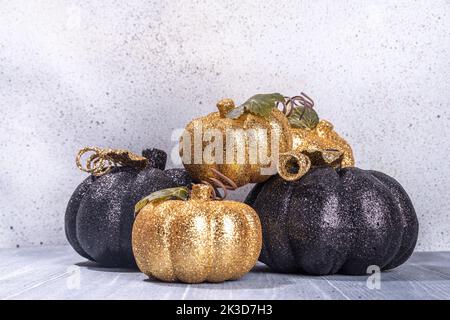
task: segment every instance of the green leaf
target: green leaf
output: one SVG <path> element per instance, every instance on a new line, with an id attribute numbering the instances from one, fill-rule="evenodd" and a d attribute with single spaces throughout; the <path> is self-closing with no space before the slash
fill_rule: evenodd
<path id="1" fill-rule="evenodd" d="M 314 129 L 319 122 L 319 116 L 313 108 L 300 106 L 294 108 L 291 114 L 288 119 L 292 127 L 306 129 L 304 128 Z"/>
<path id="2" fill-rule="evenodd" d="M 239 118 L 243 113 L 247 112 L 266 118 L 270 116 L 272 110 L 278 102 L 285 102 L 284 96 L 279 93 L 272 93 L 270 94 L 258 94 L 253 96 L 243 103 L 243 104 L 229 112 L 227 115 L 228 118 L 235 119 Z"/>
<path id="3" fill-rule="evenodd" d="M 187 187 L 177 187 L 173 188 L 170 188 L 157 191 L 152 193 L 148 196 L 140 200 L 135 206 L 135 215 L 148 204 L 154 201 L 162 201 L 172 199 L 176 199 L 187 200 L 189 196 L 189 191 Z"/>

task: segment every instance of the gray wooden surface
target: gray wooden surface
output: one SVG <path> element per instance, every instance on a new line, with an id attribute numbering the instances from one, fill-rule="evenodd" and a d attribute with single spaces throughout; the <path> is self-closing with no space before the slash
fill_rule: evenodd
<path id="1" fill-rule="evenodd" d="M 237 281 L 231 281 L 220 284 L 201 284 L 189 285 L 178 283 L 165 283 L 149 279 L 143 274 L 135 270 L 109 269 L 102 268 L 80 257 L 68 246 L 25 248 L 0 250 L 0 299 L 450 299 L 450 252 L 416 252 L 406 264 L 394 270 L 381 273 L 380 289 L 370 289 L 367 285 L 368 276 L 344 276 L 340 275 L 316 277 L 312 276 L 279 274 L 273 273 L 263 264 L 258 264 L 253 271 Z"/>

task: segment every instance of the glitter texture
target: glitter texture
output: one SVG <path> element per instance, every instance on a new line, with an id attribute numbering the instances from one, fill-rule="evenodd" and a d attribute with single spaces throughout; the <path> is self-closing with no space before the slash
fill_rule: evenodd
<path id="1" fill-rule="evenodd" d="M 351 146 L 333 130 L 333 125 L 328 121 L 324 120 L 320 120 L 319 124 L 313 129 L 308 129 L 292 128 L 293 138 L 293 148 L 298 151 L 310 153 L 317 151 L 322 151 L 330 149 L 339 151 L 343 153 L 342 159 L 340 163 L 340 167 L 352 167 L 355 163 Z M 316 165 L 313 161 L 312 166 Z"/>
<path id="2" fill-rule="evenodd" d="M 241 202 L 211 200 L 212 192 L 210 187 L 206 185 L 194 185 L 192 190 L 191 199 L 186 201 L 170 200 L 150 203 L 139 212 L 134 225 L 132 239 L 134 255 L 140 270 L 149 276 L 165 281 L 179 281 L 189 283 L 212 282 L 221 282 L 227 280 L 240 278 L 254 266 L 259 256 L 262 244 L 261 225 L 256 212 L 250 207 Z"/>
<path id="3" fill-rule="evenodd" d="M 395 268 L 405 262 L 414 250 L 418 233 L 418 221 L 412 203 L 401 185 L 394 179 L 380 172 L 352 168 L 334 169 L 330 167 L 320 167 L 312 169 L 298 181 L 288 182 L 275 175 L 265 183 L 257 184 L 248 195 L 245 202 L 253 207 L 259 214 L 263 230 L 263 245 L 260 260 L 277 272 L 294 272 L 318 275 L 339 273 L 346 274 L 366 274 L 368 265 L 377 265 L 382 270 Z"/>
<path id="4" fill-rule="evenodd" d="M 95 176 L 100 176 L 109 172 L 116 166 L 127 166 L 139 169 L 143 169 L 149 164 L 149 160 L 145 157 L 137 155 L 127 150 L 121 149 L 117 149 L 93 147 L 86 147 L 80 150 L 76 158 L 76 165 L 80 170 L 94 175 Z M 87 161 L 86 166 L 83 166 L 81 162 L 81 158 L 84 154 L 93 152 Z"/>
<path id="5" fill-rule="evenodd" d="M 110 172 L 99 177 L 90 176 L 81 183 L 73 194 L 67 206 L 65 218 L 65 228 L 66 236 L 70 244 L 81 256 L 99 263 L 104 266 L 113 267 L 136 267 L 131 246 L 131 234 L 134 217 L 134 207 L 137 202 L 149 194 L 158 190 L 173 187 L 190 185 L 191 181 L 186 171 L 182 169 L 172 169 L 164 171 L 167 156 L 165 152 L 157 149 L 148 149 L 143 151 L 143 155 L 148 159 L 148 166 L 141 170 L 126 166 L 113 168 Z"/>
<path id="6" fill-rule="evenodd" d="M 191 121 L 185 128 L 187 134 L 191 135 L 191 156 L 190 163 L 184 163 L 184 166 L 195 180 L 202 181 L 214 177 L 210 169 L 213 168 L 217 170 L 233 180 L 239 187 L 249 183 L 263 182 L 271 176 L 261 174 L 261 168 L 270 166 L 259 162 L 254 164 L 249 161 L 249 140 L 244 136 L 239 135 L 241 130 L 254 130 L 265 131 L 267 134 L 259 134 L 255 140 L 259 146 L 267 146 L 267 156 L 271 156 L 270 153 L 272 149 L 271 134 L 275 134 L 279 137 L 278 150 L 280 153 L 288 151 L 292 149 L 292 132 L 288 121 L 284 114 L 277 109 L 273 109 L 268 119 L 248 113 L 243 114 L 239 119 L 232 119 L 226 118 L 225 114 L 234 108 L 234 102 L 230 99 L 225 99 L 218 102 L 217 107 L 219 111 Z M 215 162 L 210 164 L 204 162 L 199 164 L 194 163 L 194 131 L 201 127 L 203 132 L 210 130 L 217 130 L 222 133 L 223 139 L 223 160 L 221 164 Z M 240 163 L 227 160 L 226 139 L 226 133 L 228 129 L 234 138 L 237 146 L 245 146 L 245 163 Z M 203 141 L 202 151 L 211 142 Z"/>

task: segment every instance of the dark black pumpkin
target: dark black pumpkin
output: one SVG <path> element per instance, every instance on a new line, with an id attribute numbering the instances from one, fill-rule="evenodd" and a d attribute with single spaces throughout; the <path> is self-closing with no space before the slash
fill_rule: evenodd
<path id="1" fill-rule="evenodd" d="M 100 177 L 90 176 L 81 183 L 73 194 L 68 204 L 65 216 L 65 228 L 66 236 L 70 244 L 81 256 L 108 267 L 136 267 L 131 246 L 131 235 L 134 218 L 134 207 L 137 202 L 146 196 L 161 189 L 189 185 L 191 181 L 189 176 L 184 169 L 176 169 L 164 170 L 167 158 L 167 154 L 163 151 L 156 149 L 147 149 L 141 154 L 149 160 L 149 164 L 141 170 L 130 167 L 116 167 L 110 172 Z"/>
<path id="2" fill-rule="evenodd" d="M 375 265 L 382 270 L 395 268 L 405 262 L 413 252 L 417 240 L 418 230 L 418 221 L 412 203 L 402 186 L 394 179 L 384 173 L 354 168 L 335 169 L 328 167 L 320 167 L 311 170 L 298 181 L 287 182 L 278 175 L 271 177 L 267 182 L 256 185 L 244 201 L 256 210 L 261 220 L 263 233 L 263 245 L 260 260 L 276 271 L 320 275 L 339 273 L 344 274 L 366 274 L 368 266 Z"/>

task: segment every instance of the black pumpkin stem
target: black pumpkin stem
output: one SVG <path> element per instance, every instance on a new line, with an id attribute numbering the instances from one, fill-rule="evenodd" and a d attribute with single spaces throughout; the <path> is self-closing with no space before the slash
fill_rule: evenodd
<path id="1" fill-rule="evenodd" d="M 148 164 L 147 166 L 151 168 L 157 168 L 161 170 L 164 170 L 166 166 L 167 158 L 167 153 L 164 151 L 156 148 L 152 148 L 150 149 L 146 149 L 142 151 L 142 156 L 148 159 Z"/>
<path id="2" fill-rule="evenodd" d="M 85 147 L 78 152 L 76 159 L 76 165 L 80 170 L 91 174 L 95 176 L 101 176 L 111 171 L 114 167 L 121 166 L 127 166 L 139 169 L 143 169 L 148 165 L 149 161 L 146 157 L 142 157 L 127 150 L 121 149 L 116 149 L 93 147 Z M 83 155 L 90 152 L 94 153 L 88 157 L 85 167 L 81 164 L 81 159 Z"/>

